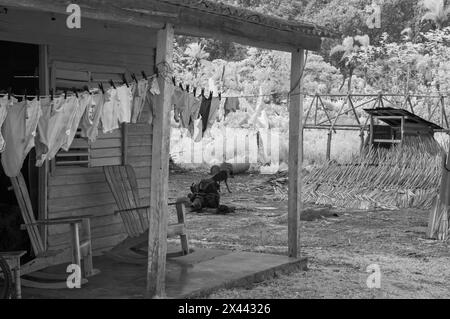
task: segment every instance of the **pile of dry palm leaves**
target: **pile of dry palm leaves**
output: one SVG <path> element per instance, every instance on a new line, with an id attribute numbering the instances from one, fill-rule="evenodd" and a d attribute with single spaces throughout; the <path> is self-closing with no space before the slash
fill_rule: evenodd
<path id="1" fill-rule="evenodd" d="M 385 209 L 413 208 L 428 209 L 432 207 L 438 193 L 442 174 L 442 157 L 446 152 L 435 139 L 430 137 L 406 137 L 402 144 L 389 149 L 375 148 L 367 149 L 364 154 L 353 158 L 350 163 L 342 164 L 331 162 L 325 166 L 314 168 L 304 178 L 302 193 L 304 202 L 318 204 L 329 204 L 339 207 L 366 209 L 380 208 Z M 279 176 L 269 181 L 277 192 L 287 192 L 287 176 Z"/>

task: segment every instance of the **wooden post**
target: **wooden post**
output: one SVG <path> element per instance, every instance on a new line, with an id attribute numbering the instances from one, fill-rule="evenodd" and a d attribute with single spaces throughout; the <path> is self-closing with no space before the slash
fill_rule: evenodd
<path id="1" fill-rule="evenodd" d="M 48 161 L 45 161 L 42 167 L 38 168 L 38 219 L 47 219 L 48 215 L 48 180 L 49 166 Z M 39 45 L 39 88 L 40 94 L 47 95 L 49 94 L 50 80 L 49 72 L 48 51 L 48 45 Z M 43 239 L 44 249 L 47 249 L 47 243 L 48 227 L 47 225 L 43 225 L 40 230 L 41 232 L 41 238 Z"/>
<path id="2" fill-rule="evenodd" d="M 167 246 L 168 206 L 168 188 L 169 166 L 170 134 L 170 103 L 173 87 L 165 81 L 166 74 L 158 78 L 161 94 L 157 97 L 153 123 L 153 134 L 150 185 L 149 237 L 148 244 L 148 260 L 147 281 L 146 298 L 165 297 L 165 283 L 166 261 Z M 158 31 L 157 36 L 156 67 L 157 66 L 160 74 L 167 72 L 167 68 L 172 68 L 173 64 L 173 45 L 174 33 L 172 24 L 167 24 L 164 29 Z"/>
<path id="3" fill-rule="evenodd" d="M 304 49 L 298 49 L 292 53 L 291 62 L 291 90 L 289 116 L 289 189 L 288 212 L 288 253 L 289 257 L 298 258 L 300 254 L 299 243 L 299 237 L 300 215 L 302 207 L 301 196 L 301 185 L 302 179 L 301 175 L 303 156 L 303 132 L 302 127 L 303 123 L 302 119 L 303 115 L 303 96 L 301 95 L 302 77 L 302 72 L 304 65 Z"/>
<path id="4" fill-rule="evenodd" d="M 79 224 L 76 222 L 70 224 L 72 238 L 71 243 L 72 241 L 72 263 L 78 265 L 80 268 L 81 266 L 80 238 L 79 233 Z"/>
<path id="5" fill-rule="evenodd" d="M 401 119 L 401 144 L 405 143 L 404 142 L 405 125 L 405 119 L 403 116 Z"/>
<path id="6" fill-rule="evenodd" d="M 330 162 L 331 158 L 331 149 L 332 135 L 332 131 L 331 129 L 328 133 L 327 140 L 326 157 L 326 161 L 329 162 Z"/>
<path id="7" fill-rule="evenodd" d="M 185 224 L 185 216 L 186 214 L 185 209 L 185 205 L 184 200 L 180 201 L 181 200 L 177 200 L 176 206 L 177 218 L 179 224 Z M 180 238 L 182 249 L 183 254 L 185 255 L 189 254 L 188 236 L 184 227 L 184 233 L 180 235 Z"/>
<path id="8" fill-rule="evenodd" d="M 85 278 L 91 277 L 92 276 L 99 272 L 95 271 L 93 267 L 92 256 L 93 258 L 92 247 L 92 240 L 91 231 L 90 218 L 84 218 L 83 220 L 85 232 L 84 235 L 89 241 L 88 251 L 86 257 L 85 255 L 83 259 L 84 263 L 83 265 L 84 267 L 84 272 Z"/>
<path id="9" fill-rule="evenodd" d="M 360 133 L 360 154 L 361 156 L 365 153 L 364 152 L 365 136 L 364 127 L 362 127 Z"/>
<path id="10" fill-rule="evenodd" d="M 374 141 L 374 123 L 375 125 L 374 119 L 372 115 L 370 115 L 370 134 L 369 132 L 370 136 L 370 147 L 373 147 Z"/>
<path id="11" fill-rule="evenodd" d="M 450 128 L 447 116 L 445 109 L 445 103 L 444 96 L 441 96 L 441 100 L 443 116 L 444 122 L 445 120 L 446 128 L 448 129 Z M 444 127 L 444 125 L 441 126 Z"/>
<path id="12" fill-rule="evenodd" d="M 427 232 L 427 236 L 432 239 L 436 239 L 444 241 L 448 240 L 449 232 L 449 222 L 448 209 L 450 201 L 449 191 L 450 187 L 450 165 L 448 157 L 445 153 L 442 156 L 442 173 L 440 189 L 439 194 L 435 200 L 432 210 L 430 212 Z"/>

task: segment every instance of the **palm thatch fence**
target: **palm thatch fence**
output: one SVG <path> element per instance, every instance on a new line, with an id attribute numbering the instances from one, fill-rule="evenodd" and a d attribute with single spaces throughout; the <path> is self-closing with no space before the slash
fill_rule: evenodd
<path id="1" fill-rule="evenodd" d="M 364 95 L 326 96 L 334 99 L 341 98 L 342 103 L 337 114 L 331 115 L 323 96 L 315 95 L 307 111 L 303 125 L 303 129 L 325 129 L 329 131 L 329 144 L 333 133 L 340 129 L 361 131 L 361 153 L 353 156 L 352 160 L 344 164 L 330 160 L 330 152 L 331 144 L 327 146 L 326 164 L 315 168 L 306 173 L 303 179 L 302 197 L 304 202 L 315 204 L 322 204 L 355 209 L 381 209 L 392 210 L 411 208 L 430 210 L 428 237 L 446 241 L 449 233 L 450 179 L 450 160 L 447 161 L 447 151 L 431 136 L 406 136 L 402 143 L 387 149 L 371 147 L 364 143 L 364 133 L 367 129 L 368 121 L 364 122 L 357 112 L 358 108 L 373 104 L 374 108 L 385 107 L 387 103 L 396 108 L 406 109 L 415 114 L 420 105 L 420 115 L 429 121 L 441 125 L 446 133 L 450 132 L 450 128 L 445 107 L 444 95 L 430 96 L 414 95 Z M 287 194 L 287 175 L 282 174 L 269 180 L 277 194 Z M 356 125 L 339 125 L 339 116 L 351 114 L 355 115 Z M 325 120 L 319 121 L 321 111 L 325 116 Z"/>

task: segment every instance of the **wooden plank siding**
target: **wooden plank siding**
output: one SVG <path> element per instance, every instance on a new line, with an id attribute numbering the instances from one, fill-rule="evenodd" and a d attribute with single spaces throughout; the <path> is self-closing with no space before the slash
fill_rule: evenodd
<path id="1" fill-rule="evenodd" d="M 122 221 L 119 216 L 114 215 L 117 206 L 105 178 L 102 167 L 92 167 L 88 168 L 78 167 L 57 167 L 49 177 L 48 202 L 48 212 L 50 218 L 73 216 L 88 214 L 95 216 L 91 221 L 91 232 L 94 255 L 111 248 L 126 236 L 124 230 Z M 151 152 L 151 141 L 152 137 L 149 124 L 128 124 L 129 130 L 127 151 L 129 164 L 135 169 L 142 205 L 148 205 L 150 201 L 150 174 Z M 64 226 L 53 226 L 48 229 L 48 246 L 55 249 L 67 247 L 70 243 L 70 237 L 69 228 Z M 108 148 L 97 150 L 110 150 Z M 101 143 L 102 146 L 107 144 Z"/>
<path id="2" fill-rule="evenodd" d="M 150 202 L 150 172 L 152 137 L 152 127 L 147 124 L 149 113 L 146 109 L 142 114 L 140 123 L 134 124 L 127 124 L 127 149 L 123 150 L 121 129 L 106 135 L 100 131 L 97 141 L 91 144 L 90 159 L 90 167 L 56 167 L 54 172 L 49 176 L 48 199 L 48 214 L 50 218 L 74 216 L 87 214 L 94 216 L 91 221 L 91 234 L 93 242 L 93 251 L 96 255 L 111 248 L 126 237 L 122 220 L 113 213 L 117 208 L 115 201 L 107 183 L 103 171 L 102 165 L 121 165 L 122 153 L 126 151 L 128 164 L 132 165 L 135 170 L 142 203 L 147 206 Z M 48 230 L 48 245 L 53 249 L 61 249 L 70 245 L 70 237 L 69 228 L 65 226 L 50 226 Z"/>
<path id="3" fill-rule="evenodd" d="M 130 82 L 130 74 L 134 73 L 139 77 L 143 70 L 149 75 L 153 73 L 156 42 L 156 30 L 147 28 L 82 18 L 82 29 L 67 29 L 66 24 L 66 15 L 10 8 L 7 13 L 0 15 L 0 40 L 46 45 L 50 87 L 54 87 L 55 77 L 62 81 L 67 81 L 66 86 L 82 87 L 83 83 L 91 82 L 94 87 L 100 81 L 108 81 L 111 74 L 123 70 Z M 126 237 L 120 216 L 115 216 L 113 211 L 117 208 L 103 174 L 102 165 L 121 165 L 125 151 L 127 160 L 136 170 L 140 195 L 144 204 L 149 204 L 150 189 L 151 137 L 151 126 L 147 124 L 148 110 L 143 114 L 141 124 L 129 124 L 127 128 L 128 134 L 127 143 L 123 144 L 122 130 L 109 134 L 100 133 L 97 141 L 90 146 L 90 165 L 95 167 L 67 166 L 55 166 L 48 176 L 46 197 L 48 201 L 47 214 L 48 218 L 85 215 L 92 215 L 91 228 L 94 254 L 98 254 L 112 247 Z M 47 243 L 50 249 L 67 248 L 70 242 L 69 228 L 62 226 L 50 226 L 47 230 Z M 61 62 L 67 64 L 73 63 L 75 68 L 67 68 L 52 74 L 52 66 Z M 95 65 L 95 71 L 88 76 L 84 69 L 90 65 Z M 80 70 L 75 65 L 84 65 Z M 110 86 L 104 82 L 105 89 Z M 120 80 L 114 75 L 115 82 Z M 85 143 L 78 140 L 74 143 Z"/>

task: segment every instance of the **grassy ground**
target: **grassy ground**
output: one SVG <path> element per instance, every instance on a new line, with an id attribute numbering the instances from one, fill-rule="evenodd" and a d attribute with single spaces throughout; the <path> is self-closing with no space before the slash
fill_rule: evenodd
<path id="1" fill-rule="evenodd" d="M 303 256 L 308 257 L 308 271 L 295 273 L 268 281 L 246 289 L 224 290 L 210 296 L 216 298 L 450 298 L 450 253 L 449 244 L 426 240 L 425 235 L 428 212 L 415 210 L 393 211 L 352 211 L 332 210 L 338 217 L 321 218 L 310 221 L 302 221 L 301 230 L 301 247 Z M 191 245 L 199 247 L 209 247 L 277 254 L 284 254 L 287 250 L 287 200 L 277 196 L 266 182 L 268 175 L 238 176 L 229 182 L 233 194 L 223 193 L 221 203 L 236 207 L 236 213 L 226 216 L 188 213 L 187 219 L 190 235 Z M 187 194 L 190 184 L 208 176 L 204 173 L 189 173 L 172 174 L 170 178 L 170 190 L 172 199 Z M 366 270 L 370 264 L 378 264 L 381 269 L 381 289 L 369 289 L 365 283 L 369 275 Z"/>

